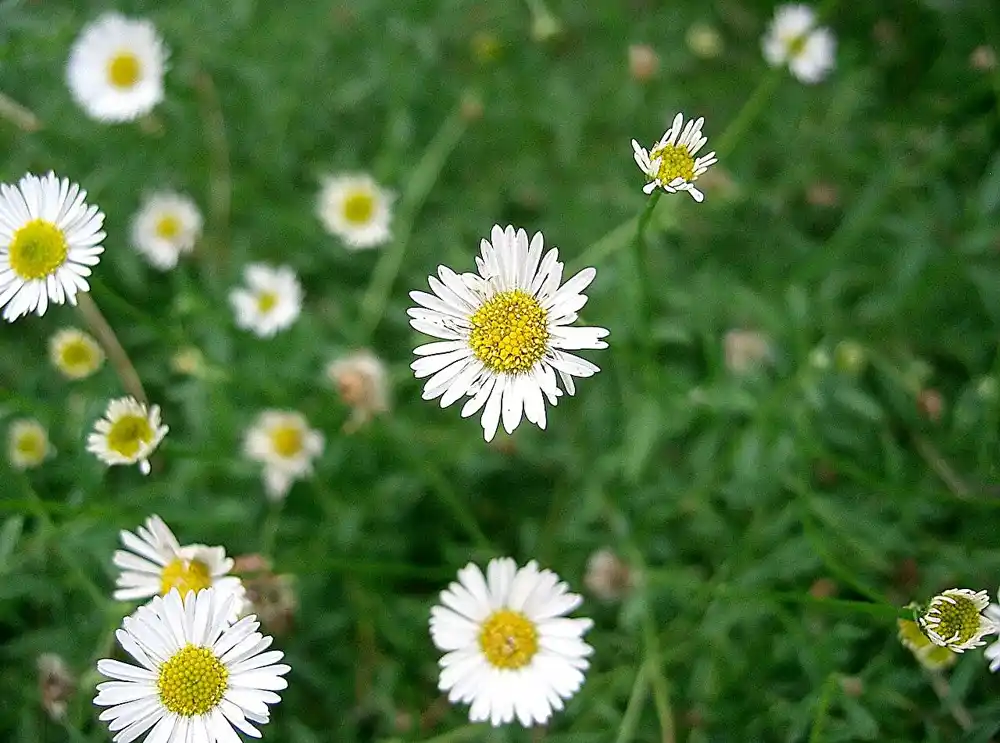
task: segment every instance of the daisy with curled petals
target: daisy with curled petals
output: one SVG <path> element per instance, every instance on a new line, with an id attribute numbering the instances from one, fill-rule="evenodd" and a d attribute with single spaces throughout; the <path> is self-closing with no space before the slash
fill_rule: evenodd
<path id="1" fill-rule="evenodd" d="M 89 292 L 88 276 L 104 250 L 102 243 L 106 235 L 102 230 L 104 215 L 97 207 L 85 204 L 86 192 L 65 178 L 59 179 L 51 172 L 42 177 L 27 173 L 16 186 L 0 183 L 0 306 L 7 322 L 32 312 L 43 315 L 50 304 L 75 303 L 77 291 Z"/>
<path id="2" fill-rule="evenodd" d="M 39 421 L 32 419 L 13 420 L 8 431 L 8 460 L 13 468 L 19 470 L 25 470 L 39 467 L 46 459 L 54 453 L 54 449 L 50 443 L 46 429 Z"/>
<path id="3" fill-rule="evenodd" d="M 489 721 L 494 726 L 511 722 L 516 718 L 524 727 L 546 723 L 554 710 L 562 710 L 564 702 L 580 688 L 592 649 L 581 638 L 592 626 L 592 620 L 565 617 L 583 601 L 579 595 L 568 592 L 566 585 L 551 570 L 539 570 L 534 560 L 519 570 L 512 558 L 491 559 L 485 575 L 471 562 L 440 596 L 442 605 L 431 609 L 430 632 L 435 646 L 446 653 L 440 660 L 439 689 L 449 692 L 449 701 L 470 704 L 470 721 Z"/>
<path id="4" fill-rule="evenodd" d="M 142 737 L 149 743 L 238 743 L 238 731 L 255 738 L 262 737 L 256 725 L 267 724 L 270 712 L 267 706 L 281 702 L 277 693 L 288 686 L 283 676 L 292 669 L 279 661 L 284 657 L 281 651 L 267 650 L 273 639 L 258 632 L 259 624 L 252 614 L 232 624 L 234 596 L 209 588 L 183 597 L 174 589 L 165 597 L 157 597 L 124 621 L 116 636 L 121 646 L 138 665 L 111 659 L 98 660 L 97 672 L 111 679 L 98 685 L 94 704 L 105 708 L 99 719 L 107 721 L 115 743 L 129 743 Z"/>
<path id="5" fill-rule="evenodd" d="M 828 28 L 816 26 L 816 15 L 809 6 L 797 4 L 779 6 L 762 42 L 764 58 L 773 67 L 787 64 L 791 72 L 799 81 L 809 84 L 820 82 L 835 66 L 836 39 Z"/>
<path id="6" fill-rule="evenodd" d="M 245 607 L 245 592 L 240 578 L 228 574 L 234 566 L 233 559 L 227 558 L 224 547 L 195 544 L 181 546 L 173 533 L 157 515 L 147 518 L 144 526 L 139 526 L 134 533 L 123 530 L 119 534 L 125 549 L 114 552 L 113 563 L 122 571 L 116 580 L 115 599 L 121 601 L 143 600 L 168 593 L 175 588 L 184 596 L 213 586 L 219 593 L 233 593 L 238 599 L 234 605 L 235 617 Z"/>
<path id="7" fill-rule="evenodd" d="M 131 235 L 134 248 L 147 259 L 152 266 L 160 270 L 169 270 L 176 266 L 180 256 L 192 251 L 202 229 L 202 217 L 194 202 L 187 196 L 172 192 L 156 192 L 147 197 L 132 222 Z"/>
<path id="8" fill-rule="evenodd" d="M 381 187 L 368 174 L 340 174 L 325 178 L 317 203 L 317 215 L 329 233 L 341 238 L 349 249 L 362 249 L 371 248 L 384 243 L 390 239 L 391 208 L 395 197 L 392 192 Z"/>
<path id="9" fill-rule="evenodd" d="M 73 99 L 91 118 L 106 122 L 124 122 L 133 120 L 151 111 L 164 97 L 163 81 L 168 53 L 153 24 L 145 20 L 127 18 L 117 13 L 108 13 L 101 16 L 83 30 L 73 45 L 67 65 L 67 80 Z"/>
<path id="10" fill-rule="evenodd" d="M 705 119 L 689 120 L 684 126 L 682 113 L 677 113 L 671 126 L 659 141 L 648 152 L 633 139 L 632 144 L 636 163 L 649 180 L 642 190 L 649 195 L 658 187 L 669 193 L 687 191 L 697 203 L 703 201 L 704 194 L 694 186 L 694 182 L 718 161 L 714 151 L 696 158 L 697 154 L 707 141 L 700 130 Z"/>
<path id="11" fill-rule="evenodd" d="M 949 589 L 933 597 L 919 618 L 919 624 L 927 636 L 935 645 L 947 648 L 958 653 L 984 645 L 984 637 L 998 632 L 1000 626 L 991 619 L 989 612 L 984 615 L 982 611 L 990 605 L 989 596 L 986 591 L 973 591 L 969 589 Z"/>
<path id="12" fill-rule="evenodd" d="M 481 256 L 476 258 L 479 274 L 457 274 L 442 265 L 428 281 L 433 294 L 415 291 L 409 296 L 421 306 L 407 310 L 414 330 L 443 340 L 420 346 L 413 351 L 419 358 L 410 365 L 417 378 L 429 377 L 422 393 L 425 400 L 440 398 L 442 409 L 464 396 L 471 397 L 460 411 L 463 418 L 484 410 L 481 421 L 486 442 L 493 440 L 501 420 L 507 432 L 512 433 L 523 416 L 544 430 L 546 423 L 545 399 L 554 406 L 562 394 L 557 379 L 569 395 L 575 394 L 574 377 L 591 377 L 600 368 L 568 351 L 606 348 L 607 329 L 596 327 L 571 327 L 588 298 L 582 293 L 596 277 L 596 269 L 587 267 L 562 284 L 563 266 L 554 247 L 543 255 L 543 236 L 537 232 L 530 242 L 524 229 L 493 227 L 490 241 L 481 240 Z"/>
<path id="13" fill-rule="evenodd" d="M 239 328 L 251 330 L 260 337 L 270 337 L 291 326 L 300 314 L 303 297 L 301 286 L 293 270 L 287 266 L 274 267 L 261 263 L 248 265 L 244 270 L 245 288 L 234 289 L 228 298 L 236 314 L 236 323 Z"/>
<path id="14" fill-rule="evenodd" d="M 295 411 L 267 410 L 260 414 L 245 436 L 244 451 L 247 458 L 264 464 L 264 479 L 266 494 L 274 501 L 285 497 L 294 481 L 308 476 L 313 472 L 312 460 L 321 454 L 324 446 L 324 436 L 318 431 L 310 428 L 307 420 L 302 414 Z"/>
<path id="15" fill-rule="evenodd" d="M 52 363 L 67 379 L 76 380 L 85 378 L 95 373 L 105 361 L 105 354 L 95 339 L 86 333 L 75 328 L 64 328 L 53 335 L 49 341 L 49 355 Z"/>
<path id="16" fill-rule="evenodd" d="M 104 417 L 95 424 L 94 432 L 89 435 L 86 450 L 108 465 L 119 465 L 138 464 L 143 475 L 150 473 L 149 457 L 169 431 L 168 427 L 161 424 L 159 407 L 155 405 L 150 408 L 131 397 L 125 397 L 110 401 Z"/>

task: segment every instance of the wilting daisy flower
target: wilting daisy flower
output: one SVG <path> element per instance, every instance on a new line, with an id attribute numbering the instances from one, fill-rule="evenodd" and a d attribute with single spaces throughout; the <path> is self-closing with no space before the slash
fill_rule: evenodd
<path id="1" fill-rule="evenodd" d="M 703 201 L 704 194 L 694 186 L 694 181 L 706 172 L 710 166 L 717 162 L 714 151 L 700 157 L 695 157 L 707 141 L 700 130 L 705 119 L 690 120 L 683 126 L 683 115 L 679 112 L 661 139 L 648 152 L 633 138 L 632 143 L 636 163 L 649 180 L 642 190 L 649 195 L 658 187 L 669 193 L 688 191 L 697 203 Z"/>
<path id="2" fill-rule="evenodd" d="M 168 270 L 175 267 L 181 254 L 191 252 L 202 230 L 202 217 L 194 202 L 187 196 L 171 192 L 160 192 L 149 195 L 133 219 L 131 230 L 132 242 L 135 249 L 147 259 L 151 265 L 161 270 Z"/>
<path id="3" fill-rule="evenodd" d="M 898 637 L 902 645 L 911 651 L 918 661 L 925 667 L 933 671 L 943 670 L 955 664 L 959 656 L 946 647 L 942 647 L 933 643 L 914 621 L 903 619 L 897 619 Z"/>
<path id="4" fill-rule="evenodd" d="M 470 703 L 470 721 L 490 721 L 494 727 L 517 719 L 523 725 L 543 724 L 580 688 L 592 649 L 581 638 L 592 626 L 592 620 L 564 617 L 583 602 L 581 596 L 567 592 L 567 587 L 551 570 L 540 570 L 533 560 L 520 570 L 511 558 L 491 559 L 485 578 L 479 567 L 471 563 L 458 572 L 458 580 L 440 594 L 441 605 L 431 610 L 430 628 L 433 644 L 446 653 L 440 660 L 439 689 L 449 692 L 450 702 Z"/>
<path id="5" fill-rule="evenodd" d="M 523 416 L 544 430 L 547 417 L 542 393 L 554 406 L 562 392 L 557 385 L 557 377 L 570 396 L 576 391 L 573 377 L 590 377 L 600 368 L 566 351 L 606 348 L 607 329 L 596 327 L 570 327 L 588 298 L 582 293 L 596 276 L 595 268 L 586 268 L 561 285 L 563 267 L 554 248 L 543 255 L 543 236 L 536 232 L 530 243 L 523 229 L 492 227 L 491 241 L 481 241 L 481 257 L 476 258 L 479 274 L 458 274 L 440 265 L 437 277 L 428 277 L 433 294 L 415 291 L 409 296 L 422 307 L 408 309 L 414 330 L 444 340 L 420 346 L 413 352 L 421 358 L 411 364 L 417 378 L 430 377 L 422 392 L 425 400 L 441 397 L 440 407 L 449 406 L 464 395 L 470 397 L 460 413 L 466 418 L 485 407 L 481 420 L 486 442 L 493 439 L 501 419 L 508 434 L 514 431 Z"/>
<path id="6" fill-rule="evenodd" d="M 787 64 L 794 77 L 805 83 L 816 83 L 826 76 L 835 64 L 836 41 L 831 31 L 824 27 L 816 27 L 816 15 L 809 6 L 794 4 L 779 7 L 762 43 L 764 57 L 772 67 Z"/>
<path id="7" fill-rule="evenodd" d="M 300 314 L 303 297 L 302 289 L 293 270 L 285 265 L 275 268 L 265 264 L 249 264 L 244 270 L 245 287 L 231 291 L 229 298 L 235 312 L 238 327 L 251 330 L 261 337 L 269 337 L 293 324 Z"/>
<path id="8" fill-rule="evenodd" d="M 271 499 L 280 499 L 285 497 L 293 482 L 306 477 L 312 473 L 312 460 L 323 452 L 324 438 L 320 432 L 309 428 L 308 422 L 302 414 L 294 411 L 267 410 L 260 414 L 245 436 L 244 451 L 247 457 L 264 465 L 264 479 L 266 492 Z"/>
<path id="9" fill-rule="evenodd" d="M 41 465 L 54 451 L 50 444 L 46 430 L 41 423 L 33 419 L 21 419 L 11 423 L 8 433 L 8 459 L 12 467 L 19 470 L 35 468 Z"/>
<path id="10" fill-rule="evenodd" d="M 395 197 L 393 193 L 381 187 L 367 174 L 341 174 L 325 178 L 317 201 L 317 214 L 328 232 L 341 238 L 349 248 L 356 249 L 370 248 L 386 242 L 391 236 L 389 225 L 391 218 L 391 208 Z"/>
<path id="11" fill-rule="evenodd" d="M 170 429 L 161 423 L 159 407 L 155 405 L 150 408 L 128 396 L 110 401 L 104 417 L 96 423 L 94 431 L 88 436 L 87 450 L 109 465 L 138 464 L 143 474 L 151 472 L 148 459 Z"/>
<path id="12" fill-rule="evenodd" d="M 981 613 L 990 603 L 987 591 L 974 592 L 968 589 L 949 589 L 931 599 L 927 607 L 919 618 L 920 626 L 931 641 L 936 645 L 958 652 L 984 645 L 983 637 L 997 632 L 1000 627 Z"/>
<path id="13" fill-rule="evenodd" d="M 49 302 L 75 304 L 77 291 L 90 291 L 86 278 L 104 250 L 101 244 L 106 235 L 102 230 L 104 215 L 98 208 L 85 204 L 86 192 L 65 178 L 59 179 L 51 172 L 43 177 L 26 174 L 16 186 L 0 183 L 0 307 L 4 308 L 3 317 L 10 322 L 32 311 L 44 315 Z"/>
<path id="14" fill-rule="evenodd" d="M 73 45 L 67 65 L 67 81 L 73 98 L 91 118 L 107 122 L 121 122 L 130 121 L 151 111 L 164 97 L 163 79 L 168 53 L 152 23 L 145 20 L 130 19 L 116 13 L 108 13 L 101 16 L 83 30 Z"/>
<path id="15" fill-rule="evenodd" d="M 235 743 L 240 740 L 237 730 L 257 739 L 262 735 L 255 726 L 269 722 L 269 706 L 281 700 L 276 692 L 287 688 L 288 665 L 278 663 L 284 655 L 279 651 L 266 651 L 273 639 L 257 632 L 259 624 L 253 614 L 231 624 L 234 596 L 211 588 L 183 597 L 174 589 L 165 597 L 157 597 L 126 619 L 116 634 L 120 645 L 139 665 L 108 659 L 98 661 L 98 672 L 114 680 L 99 684 L 94 704 L 106 707 L 99 719 L 109 722 L 115 743 L 127 743 L 145 735 L 148 743 Z"/>
<path id="16" fill-rule="evenodd" d="M 233 559 L 227 557 L 223 546 L 210 547 L 200 544 L 180 546 L 174 534 L 158 516 L 153 515 L 133 533 L 122 529 L 120 537 L 125 549 L 114 552 L 113 562 L 122 571 L 116 580 L 115 599 L 121 601 L 152 598 L 157 595 L 165 595 L 175 588 L 184 596 L 213 586 L 219 593 L 230 592 L 238 597 L 233 610 L 238 614 L 245 607 L 245 590 L 239 578 L 229 574 L 234 564 Z"/>
<path id="17" fill-rule="evenodd" d="M 52 364 L 67 378 L 77 380 L 90 376 L 101 367 L 105 359 L 104 353 L 97 341 L 89 335 L 75 328 L 69 327 L 56 332 L 49 340 L 49 354 Z"/>
<path id="18" fill-rule="evenodd" d="M 351 432 L 370 420 L 376 415 L 387 411 L 389 407 L 388 390 L 388 375 L 384 364 L 371 351 L 362 350 L 334 360 L 327 366 L 326 373 L 328 378 L 335 386 L 344 402 L 352 408 L 352 417 L 344 427 Z"/>

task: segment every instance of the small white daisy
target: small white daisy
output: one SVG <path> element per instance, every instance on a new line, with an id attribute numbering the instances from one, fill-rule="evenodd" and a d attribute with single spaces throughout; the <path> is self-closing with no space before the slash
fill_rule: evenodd
<path id="1" fill-rule="evenodd" d="M 91 274 L 90 266 L 97 265 L 104 248 L 101 244 L 106 235 L 102 228 L 105 216 L 98 208 L 85 203 L 86 192 L 65 178 L 59 179 L 51 172 L 42 178 L 28 173 L 14 186 L 0 183 L 0 307 L 4 308 L 3 317 L 10 322 L 33 311 L 43 316 L 50 302 L 76 304 L 77 291 L 89 292 L 89 285 L 85 278 Z"/>
<path id="2" fill-rule="evenodd" d="M 763 53 L 766 60 L 771 66 L 787 65 L 794 76 L 802 82 L 809 84 L 820 82 L 835 65 L 836 39 L 828 28 L 816 26 L 815 12 L 807 5 L 793 4 L 779 7 L 762 41 Z"/>
<path id="3" fill-rule="evenodd" d="M 523 416 L 544 430 L 547 417 L 542 393 L 553 406 L 562 393 L 557 384 L 557 377 L 570 396 L 576 391 L 573 377 L 590 377 L 600 368 L 574 355 L 568 350 L 606 348 L 607 329 L 596 327 L 570 327 L 588 298 L 582 293 L 597 275 L 594 268 L 584 269 L 561 285 L 563 267 L 554 248 L 543 255 L 543 235 L 537 232 L 529 243 L 524 229 L 492 227 L 491 241 L 481 240 L 481 257 L 476 258 L 479 274 L 457 274 L 442 265 L 428 280 L 434 294 L 416 291 L 409 296 L 422 307 L 407 310 L 414 330 L 444 340 L 417 347 L 414 352 L 420 358 L 411 364 L 417 378 L 430 377 L 422 393 L 425 400 L 441 397 L 441 408 L 449 406 L 463 396 L 470 396 L 460 414 L 465 418 L 485 407 L 481 420 L 486 442 L 493 439 L 501 420 L 508 433 L 512 433 Z"/>
<path id="4" fill-rule="evenodd" d="M 133 219 L 131 229 L 132 242 L 135 249 L 147 259 L 152 266 L 161 270 L 168 270 L 175 267 L 181 254 L 190 253 L 201 233 L 203 221 L 196 204 L 187 196 L 172 192 L 158 192 L 148 196 Z"/>
<path id="5" fill-rule="evenodd" d="M 324 437 L 319 431 L 311 429 L 305 417 L 300 413 L 293 411 L 268 410 L 261 413 L 245 435 L 244 452 L 248 459 L 264 464 L 264 479 L 266 492 L 270 498 L 276 500 L 284 498 L 294 481 L 312 475 L 312 460 L 320 455 L 324 446 Z"/>
<path id="6" fill-rule="evenodd" d="M 265 264 L 250 264 L 243 269 L 246 287 L 233 290 L 228 297 L 234 309 L 238 327 L 251 330 L 261 337 L 269 337 L 291 326 L 300 314 L 303 298 L 301 286 L 294 271 L 289 266 L 272 267 Z"/>
<path id="7" fill-rule="evenodd" d="M 105 354 L 95 339 L 86 333 L 75 328 L 69 327 L 56 332 L 49 340 L 49 355 L 52 363 L 67 379 L 78 380 L 88 377 L 100 369 L 105 359 Z"/>
<path id="8" fill-rule="evenodd" d="M 170 429 L 161 423 L 159 406 L 153 405 L 150 409 L 130 396 L 110 401 L 105 416 L 96 423 L 94 431 L 88 437 L 87 450 L 108 465 L 138 464 L 143 475 L 151 472 L 148 459 Z"/>
<path id="9" fill-rule="evenodd" d="M 933 597 L 919 619 L 920 626 L 934 644 L 959 653 L 985 644 L 982 638 L 997 632 L 1000 626 L 982 613 L 990 604 L 989 596 L 986 591 L 973 591 L 969 589 L 949 589 Z"/>
<path id="10" fill-rule="evenodd" d="M 288 686 L 283 676 L 291 670 L 288 665 L 277 663 L 284 657 L 281 651 L 266 651 L 273 639 L 258 632 L 259 624 L 253 614 L 231 624 L 234 596 L 209 588 L 182 598 L 176 588 L 165 597 L 157 597 L 125 619 L 116 636 L 121 646 L 139 665 L 135 665 L 112 659 L 98 660 L 98 672 L 112 680 L 98 684 L 94 705 L 108 707 L 100 715 L 101 721 L 108 721 L 115 743 L 128 743 L 143 736 L 148 743 L 239 743 L 238 731 L 258 739 L 262 733 L 254 726 L 269 722 L 269 706 L 281 701 L 277 693 Z"/>
<path id="11" fill-rule="evenodd" d="M 67 65 L 67 80 L 72 96 L 80 107 L 94 119 L 107 122 L 131 121 L 151 111 L 164 97 L 164 76 L 168 53 L 155 27 L 147 20 L 127 18 L 117 13 L 106 13 L 84 28 L 73 45 Z"/>
<path id="12" fill-rule="evenodd" d="M 340 237 L 350 249 L 372 248 L 389 240 L 391 236 L 389 224 L 391 220 L 391 208 L 395 197 L 392 192 L 381 187 L 368 174 L 341 174 L 324 178 L 317 204 L 317 215 L 330 234 Z"/>
<path id="13" fill-rule="evenodd" d="M 565 617 L 583 602 L 551 570 L 540 570 L 534 560 L 519 570 L 512 558 L 491 559 L 485 576 L 475 564 L 468 564 L 440 596 L 441 605 L 431 608 L 430 631 L 435 646 L 446 653 L 440 660 L 439 689 L 449 692 L 449 702 L 470 703 L 470 721 L 489 721 L 494 727 L 517 719 L 524 727 L 546 723 L 554 710 L 562 710 L 563 701 L 573 696 L 582 685 L 592 649 L 581 638 L 592 626 L 592 620 Z"/>
<path id="14" fill-rule="evenodd" d="M 669 193 L 687 191 L 697 203 L 703 201 L 704 194 L 694 186 L 694 181 L 718 161 L 714 151 L 699 157 L 695 157 L 707 141 L 700 130 L 705 119 L 690 120 L 684 125 L 684 116 L 679 112 L 673 120 L 672 125 L 648 153 L 634 138 L 631 142 L 636 163 L 649 180 L 642 190 L 649 195 L 658 187 Z"/>
<path id="15" fill-rule="evenodd" d="M 46 429 L 39 421 L 32 419 L 22 419 L 11 422 L 8 432 L 8 459 L 13 469 L 24 470 L 38 467 L 55 452 L 49 441 Z"/>
<path id="16" fill-rule="evenodd" d="M 157 595 L 166 595 L 171 589 L 178 589 L 182 596 L 213 586 L 219 593 L 232 592 L 239 599 L 234 603 L 235 618 L 246 606 L 244 586 L 238 577 L 229 574 L 234 564 L 233 559 L 226 557 L 225 547 L 210 547 L 200 544 L 180 546 L 174 534 L 158 516 L 154 515 L 146 520 L 145 526 L 139 526 L 134 533 L 122 530 L 119 535 L 126 550 L 117 550 L 112 561 L 122 571 L 116 580 L 115 599 L 121 601 L 152 598 Z"/>

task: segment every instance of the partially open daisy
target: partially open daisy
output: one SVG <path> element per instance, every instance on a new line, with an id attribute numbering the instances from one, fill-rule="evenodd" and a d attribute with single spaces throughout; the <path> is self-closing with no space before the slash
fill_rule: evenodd
<path id="1" fill-rule="evenodd" d="M 236 730 L 258 739 L 262 733 L 254 726 L 269 722 L 269 706 L 281 701 L 277 693 L 288 686 L 283 676 L 291 670 L 288 665 L 277 663 L 284 657 L 281 651 L 266 651 L 273 639 L 258 632 L 259 624 L 253 614 L 231 624 L 233 596 L 210 588 L 182 597 L 176 589 L 140 608 L 132 617 L 126 617 L 116 635 L 121 646 L 139 665 L 108 659 L 98 661 L 98 672 L 112 680 L 98 684 L 94 705 L 107 707 L 99 718 L 108 722 L 116 743 L 128 743 L 143 736 L 150 743 L 235 743 L 240 740 Z"/>
<path id="2" fill-rule="evenodd" d="M 115 551 L 113 562 L 122 571 L 116 580 L 115 600 L 124 601 L 151 598 L 158 595 L 164 596 L 175 588 L 183 596 L 212 586 L 220 593 L 233 593 L 238 599 L 232 607 L 237 614 L 245 608 L 245 591 L 240 578 L 229 574 L 234 564 L 233 559 L 227 557 L 223 546 L 210 547 L 200 544 L 180 545 L 173 533 L 158 516 L 153 515 L 133 533 L 122 529 L 120 537 L 125 549 Z"/>
<path id="3" fill-rule="evenodd" d="M 816 15 L 809 6 L 797 4 L 779 6 L 762 42 L 764 58 L 772 66 L 787 65 L 794 76 L 802 82 L 809 84 L 820 82 L 835 66 L 836 39 L 828 28 L 816 26 Z"/>
<path id="4" fill-rule="evenodd" d="M 592 620 L 564 617 L 583 602 L 581 596 L 568 592 L 567 586 L 550 570 L 539 570 L 534 560 L 519 570 L 512 558 L 491 559 L 485 577 L 479 568 L 471 563 L 457 573 L 459 578 L 440 594 L 441 604 L 431 610 L 430 631 L 435 646 L 446 653 L 440 660 L 439 688 L 449 692 L 450 702 L 470 703 L 470 721 L 489 721 L 494 727 L 517 719 L 524 727 L 544 723 L 580 688 L 592 649 L 581 638 L 592 626 Z"/>
<path id="5" fill-rule="evenodd" d="M 154 405 L 150 409 L 130 396 L 110 401 L 104 417 L 95 424 L 94 432 L 89 435 L 86 449 L 108 465 L 119 465 L 138 464 L 143 474 L 148 474 L 150 470 L 148 459 L 170 429 L 161 423 L 159 406 Z"/>
<path id="6" fill-rule="evenodd" d="M 317 201 L 317 215 L 330 234 L 340 237 L 350 249 L 372 248 L 388 241 L 391 235 L 389 225 L 391 218 L 391 208 L 395 197 L 392 192 L 381 187 L 368 174 L 339 174 L 325 178 Z"/>
<path id="7" fill-rule="evenodd" d="M 568 394 L 576 392 L 573 377 L 589 377 L 600 370 L 597 366 L 566 351 L 606 348 L 607 329 L 596 327 L 570 327 L 588 298 L 582 293 L 596 276 L 595 268 L 586 268 L 561 285 L 563 267 L 554 248 L 543 255 L 543 236 L 537 232 L 529 243 L 524 229 L 493 227 L 490 241 L 481 240 L 481 257 L 476 258 L 479 274 L 457 274 L 442 265 L 428 280 L 434 295 L 414 290 L 409 296 L 422 307 L 407 310 L 414 330 L 444 340 L 417 347 L 414 352 L 419 358 L 410 365 L 418 378 L 430 377 L 422 392 L 425 400 L 441 397 L 440 407 L 449 406 L 463 396 L 470 396 L 460 414 L 469 417 L 485 406 L 481 421 L 486 441 L 493 440 L 501 419 L 508 434 L 514 431 L 523 416 L 544 430 L 547 421 L 543 394 L 553 406 L 561 394 L 557 377 Z"/>
<path id="8" fill-rule="evenodd" d="M 128 18 L 116 13 L 108 13 L 99 17 L 82 31 L 73 45 L 67 65 L 67 81 L 73 98 L 90 117 L 105 122 L 129 122 L 151 111 L 164 97 L 163 79 L 168 53 L 153 24 L 145 20 Z"/>
<path id="9" fill-rule="evenodd" d="M 919 619 L 920 626 L 933 643 L 959 653 L 985 644 L 982 638 L 997 632 L 1000 626 L 981 612 L 991 604 L 986 590 L 975 592 L 969 589 L 949 589 L 933 597 Z"/>
<path id="10" fill-rule="evenodd" d="M 293 270 L 286 265 L 275 268 L 265 264 L 250 264 L 243 270 L 246 287 L 233 290 L 228 297 L 234 309 L 238 327 L 251 330 L 261 337 L 269 337 L 291 326 L 300 314 L 303 297 L 302 289 Z"/>
<path id="11" fill-rule="evenodd" d="M 33 311 L 40 315 L 44 314 L 50 302 L 75 304 L 77 291 L 89 291 L 88 277 L 104 249 L 101 244 L 106 235 L 102 230 L 104 215 L 98 208 L 85 204 L 86 192 L 65 178 L 59 179 L 51 172 L 42 178 L 28 173 L 14 186 L 0 183 L 0 307 L 4 308 L 3 317 L 10 322 Z"/>
<path id="12" fill-rule="evenodd" d="M 49 441 L 46 429 L 41 423 L 33 419 L 14 420 L 10 425 L 8 432 L 8 459 L 13 469 L 22 470 L 35 468 L 41 465 L 54 451 Z"/>
<path id="13" fill-rule="evenodd" d="M 244 451 L 247 458 L 264 464 L 264 479 L 266 492 L 271 499 L 283 499 L 294 481 L 309 476 L 312 472 L 312 461 L 321 454 L 324 446 L 324 436 L 318 431 L 310 428 L 303 414 L 293 411 L 268 410 L 261 413 L 246 434 L 244 441 Z"/>
<path id="14" fill-rule="evenodd" d="M 52 364 L 68 379 L 78 380 L 88 377 L 100 369 L 105 359 L 104 353 L 97 341 L 85 332 L 69 327 L 56 332 L 49 340 L 49 354 Z"/>
<path id="15" fill-rule="evenodd" d="M 169 270 L 176 266 L 180 255 L 191 252 L 201 232 L 203 219 L 195 203 L 187 196 L 172 192 L 157 192 L 148 196 L 133 219 L 131 229 L 132 242 L 135 249 L 147 259 L 152 266 L 161 270 Z"/>
<path id="16" fill-rule="evenodd" d="M 700 130 L 705 119 L 689 120 L 684 126 L 683 115 L 679 112 L 673 120 L 672 125 L 648 152 L 635 139 L 631 142 L 636 163 L 649 180 L 642 190 L 649 195 L 658 187 L 669 193 L 687 191 L 697 203 L 703 201 L 704 194 L 694 186 L 694 182 L 718 161 L 714 151 L 699 157 L 695 157 L 707 141 Z"/>

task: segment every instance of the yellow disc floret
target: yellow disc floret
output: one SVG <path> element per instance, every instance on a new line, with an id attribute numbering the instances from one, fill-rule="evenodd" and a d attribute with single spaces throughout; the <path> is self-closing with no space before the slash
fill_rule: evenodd
<path id="1" fill-rule="evenodd" d="M 154 439 L 154 432 L 147 418 L 142 415 L 126 414 L 114 421 L 106 435 L 107 448 L 127 458 L 136 456 L 140 449 Z"/>
<path id="2" fill-rule="evenodd" d="M 108 63 L 107 68 L 108 80 L 112 86 L 119 88 L 126 89 L 133 87 L 139 81 L 141 74 L 141 63 L 136 55 L 127 51 L 123 51 L 115 55 Z"/>
<path id="3" fill-rule="evenodd" d="M 181 222 L 179 218 L 172 214 L 168 214 L 161 217 L 156 224 L 155 229 L 156 235 L 165 240 L 173 240 L 181 233 Z"/>
<path id="4" fill-rule="evenodd" d="M 366 190 L 352 191 L 345 199 L 343 207 L 344 218 L 349 222 L 355 225 L 363 225 L 368 223 L 371 219 L 375 210 L 375 200 L 373 194 Z"/>
<path id="5" fill-rule="evenodd" d="M 193 717 L 207 714 L 221 702 L 228 687 L 229 672 L 210 649 L 189 644 L 176 653 L 160 667 L 157 682 L 157 687 L 162 704 L 168 711 L 183 717 Z"/>
<path id="6" fill-rule="evenodd" d="M 470 318 L 471 328 L 469 343 L 475 355 L 486 367 L 495 372 L 514 375 L 530 371 L 547 352 L 549 336 L 546 312 L 535 297 L 520 289 L 497 294 L 481 306 Z"/>
<path id="7" fill-rule="evenodd" d="M 161 594 L 166 595 L 171 589 L 177 588 L 182 597 L 191 592 L 196 592 L 208 588 L 213 584 L 208 566 L 199 560 L 192 560 L 177 558 L 168 563 L 163 569 L 161 575 Z"/>
<path id="8" fill-rule="evenodd" d="M 53 274 L 66 260 L 68 253 L 68 246 L 63 231 L 50 222 L 42 219 L 35 219 L 23 225 L 15 232 L 9 247 L 9 260 L 11 268 L 16 275 L 24 280 L 41 279 Z"/>
<path id="9" fill-rule="evenodd" d="M 656 176 L 661 183 L 668 184 L 678 177 L 683 179 L 687 182 L 693 182 L 696 178 L 694 171 L 695 159 L 689 154 L 687 145 L 666 145 L 652 149 L 649 160 L 654 161 L 659 158 L 660 162 Z"/>
<path id="10" fill-rule="evenodd" d="M 262 291 L 257 296 L 257 300 L 258 310 L 262 313 L 267 313 L 274 309 L 278 302 L 278 296 L 275 292 L 267 291 Z"/>
<path id="11" fill-rule="evenodd" d="M 498 668 L 505 669 L 517 669 L 527 665 L 538 650 L 538 634 L 535 625 L 522 614 L 511 610 L 503 609 L 494 613 L 486 619 L 482 626 L 479 637 L 480 646 L 489 663 Z"/>
<path id="12" fill-rule="evenodd" d="M 290 458 L 300 454 L 303 448 L 303 432 L 299 427 L 291 425 L 281 425 L 274 428 L 270 431 L 271 443 L 276 453 L 285 458 Z"/>

